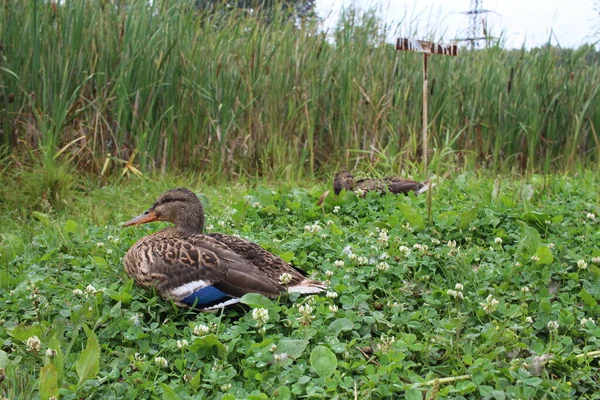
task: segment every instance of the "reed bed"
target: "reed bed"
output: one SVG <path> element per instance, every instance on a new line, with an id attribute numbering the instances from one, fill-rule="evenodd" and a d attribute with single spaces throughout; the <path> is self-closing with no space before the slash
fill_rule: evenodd
<path id="1" fill-rule="evenodd" d="M 192 1 L 99 1 L 29 2 L 4 0 L 0 10 L 0 142 L 5 154 L 24 155 L 24 159 L 67 160 L 81 171 L 106 174 L 127 169 L 141 172 L 190 170 L 229 176 L 248 175 L 298 178 L 337 168 L 352 168 L 364 162 L 389 172 L 399 172 L 419 163 L 422 99 L 421 56 L 398 52 L 386 41 L 385 26 L 371 13 L 346 12 L 333 31 L 322 33 L 316 21 L 298 21 L 282 11 L 267 14 L 224 9 L 210 14 L 197 12 Z M 432 168 L 439 171 L 447 168 L 485 166 L 498 171 L 509 170 L 550 172 L 598 165 L 600 146 L 597 130 L 600 124 L 598 55 L 592 46 L 566 50 L 548 46 L 534 50 L 507 51 L 498 43 L 479 51 L 461 51 L 458 57 L 433 57 L 430 66 L 430 123 Z"/>

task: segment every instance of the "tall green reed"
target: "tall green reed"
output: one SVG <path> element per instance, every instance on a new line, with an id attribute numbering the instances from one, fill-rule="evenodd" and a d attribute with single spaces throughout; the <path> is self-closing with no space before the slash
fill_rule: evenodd
<path id="1" fill-rule="evenodd" d="M 388 172 L 400 173 L 420 160 L 421 104 L 421 57 L 396 52 L 386 41 L 386 29 L 373 13 L 345 12 L 332 32 L 322 33 L 315 22 L 297 23 L 282 11 L 266 14 L 227 9 L 209 15 L 196 12 L 191 1 L 99 1 L 79 0 L 58 4 L 42 2 L 6 2 L 0 9 L 1 58 L 0 77 L 2 143 L 17 152 L 23 148 L 40 148 L 54 156 L 59 150 L 82 170 L 99 173 L 106 159 L 132 160 L 145 171 L 191 170 L 223 175 L 261 175 L 296 178 L 336 168 L 350 168 L 367 163 Z M 600 147 L 598 142 L 600 73 L 596 52 L 591 46 L 569 51 L 548 46 L 531 50 L 506 50 L 494 43 L 481 51 L 462 51 L 458 57 L 433 57 L 430 64 L 430 130 L 436 170 L 463 165 L 487 166 L 496 170 L 548 171 L 598 163 Z M 113 163 L 114 171 L 121 171 L 122 164 Z"/>

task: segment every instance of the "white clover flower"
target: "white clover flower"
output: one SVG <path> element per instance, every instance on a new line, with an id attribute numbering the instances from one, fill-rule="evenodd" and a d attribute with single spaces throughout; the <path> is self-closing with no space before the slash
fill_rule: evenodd
<path id="1" fill-rule="evenodd" d="M 583 259 L 581 259 L 577 261 L 577 265 L 579 269 L 586 269 L 588 265 Z"/>
<path id="2" fill-rule="evenodd" d="M 334 225 L 334 221 L 330 220 L 329 219 L 326 223 L 326 226 L 329 227 L 333 225 Z"/>
<path id="3" fill-rule="evenodd" d="M 356 188 L 358 189 L 354 190 L 355 194 L 360 197 L 362 197 L 365 193 L 365 191 L 360 188 Z"/>
<path id="4" fill-rule="evenodd" d="M 389 264 L 387 262 L 383 261 L 378 264 L 377 265 L 377 269 L 384 272 L 388 270 L 389 270 Z"/>
<path id="5" fill-rule="evenodd" d="M 582 327 L 587 327 L 587 324 L 590 323 L 593 325 L 595 325 L 595 321 L 591 318 L 589 318 L 583 317 L 580 322 Z"/>
<path id="6" fill-rule="evenodd" d="M 558 321 L 549 321 L 547 325 L 547 328 L 552 331 L 557 331 L 559 329 L 559 325 Z"/>
<path id="7" fill-rule="evenodd" d="M 531 257 L 531 259 L 533 262 L 537 262 L 541 260 L 540 259 L 538 256 L 535 255 Z"/>
<path id="8" fill-rule="evenodd" d="M 57 351 L 55 349 L 49 348 L 46 351 L 46 356 L 49 358 L 55 358 L 57 355 Z"/>
<path id="9" fill-rule="evenodd" d="M 352 256 L 353 254 L 353 253 L 352 249 L 350 245 L 346 245 L 342 251 L 342 254 L 349 255 L 347 256 Z"/>
<path id="10" fill-rule="evenodd" d="M 432 244 L 437 245 L 439 245 L 441 243 L 440 240 L 439 240 L 436 238 L 432 238 L 431 240 Z"/>
<path id="11" fill-rule="evenodd" d="M 587 213 L 586 216 L 586 218 L 591 219 L 589 220 L 595 221 L 596 219 L 596 215 L 592 213 Z"/>
<path id="12" fill-rule="evenodd" d="M 399 251 L 405 255 L 403 256 L 408 256 L 411 252 L 410 248 L 406 246 L 402 245 L 400 246 L 399 247 Z"/>
<path id="13" fill-rule="evenodd" d="M 158 356 L 160 357 L 155 357 L 154 361 L 156 365 L 160 367 L 161 368 L 167 368 L 168 366 L 168 360 L 167 362 L 166 358 L 162 357 Z"/>
<path id="14" fill-rule="evenodd" d="M 335 313 L 338 311 L 338 306 L 333 304 L 329 306 L 329 308 L 330 312 Z"/>
<path id="15" fill-rule="evenodd" d="M 331 278 L 334 274 L 334 272 L 330 270 L 326 270 L 325 273 L 325 275 L 329 278 Z"/>
<path id="16" fill-rule="evenodd" d="M 446 293 L 451 297 L 457 298 L 456 297 L 458 296 L 458 292 L 457 291 L 452 289 L 448 289 Z"/>
<path id="17" fill-rule="evenodd" d="M 72 293 L 77 296 L 81 296 L 85 293 L 80 289 L 74 289 Z"/>
<path id="18" fill-rule="evenodd" d="M 355 260 L 357 259 L 357 255 L 353 253 L 349 255 L 349 257 L 351 260 Z"/>
<path id="19" fill-rule="evenodd" d="M 396 339 L 395 340 L 395 336 L 388 336 L 384 334 L 381 338 L 381 342 L 377 344 L 377 346 L 378 350 L 385 354 L 386 353 L 388 353 Z"/>
<path id="20" fill-rule="evenodd" d="M 185 348 L 189 346 L 189 344 L 187 340 L 183 339 L 184 340 L 177 340 L 177 342 L 176 343 L 178 348 L 181 349 Z"/>
<path id="21" fill-rule="evenodd" d="M 488 314 L 490 314 L 496 310 L 499 304 L 499 301 L 497 300 L 490 294 L 486 299 L 485 303 L 480 303 L 484 311 Z"/>
<path id="22" fill-rule="evenodd" d="M 593 257 L 591 261 L 592 261 L 593 264 L 600 264 L 600 257 Z"/>
<path id="23" fill-rule="evenodd" d="M 389 238 L 386 229 L 382 229 L 379 233 L 379 237 L 378 240 L 381 244 L 386 245 L 388 244 L 388 240 Z"/>
<path id="24" fill-rule="evenodd" d="M 286 353 L 280 353 L 278 354 L 274 354 L 274 356 L 273 357 L 275 362 L 280 362 L 282 363 L 288 360 L 289 358 L 288 354 Z"/>
<path id="25" fill-rule="evenodd" d="M 501 245 L 503 242 L 502 238 L 498 237 L 496 237 L 494 241 L 496 244 Z"/>
<path id="26" fill-rule="evenodd" d="M 140 362 L 145 360 L 146 358 L 146 356 L 137 352 L 134 355 L 134 360 Z"/>
<path id="27" fill-rule="evenodd" d="M 458 282 L 455 286 L 455 289 L 459 291 L 462 291 L 464 288 L 463 284 L 459 283 Z"/>
<path id="28" fill-rule="evenodd" d="M 29 350 L 35 353 L 37 353 L 41 348 L 41 342 L 38 336 L 32 336 L 27 339 L 26 344 Z"/>
<path id="29" fill-rule="evenodd" d="M 530 290 L 531 289 L 527 286 L 523 286 L 521 289 L 521 292 L 524 293 L 528 293 Z"/>
<path id="30" fill-rule="evenodd" d="M 104 247 L 104 243 L 103 242 L 99 242 L 95 244 L 97 245 L 96 246 L 99 248 Z"/>
<path id="31" fill-rule="evenodd" d="M 551 249 L 555 248 L 555 244 L 554 243 L 550 243 L 546 246 L 550 249 Z"/>
<path id="32" fill-rule="evenodd" d="M 300 305 L 298 309 L 301 315 L 297 320 L 302 324 L 304 325 L 308 325 L 315 317 L 316 316 L 312 315 L 313 312 L 313 308 L 308 304 L 303 304 L 305 305 Z"/>
<path id="33" fill-rule="evenodd" d="M 226 392 L 230 390 L 232 386 L 232 384 L 231 383 L 228 383 L 221 385 L 221 391 Z"/>
<path id="34" fill-rule="evenodd" d="M 85 292 L 89 294 L 95 294 L 97 291 L 95 287 L 93 285 L 89 284 L 88 284 L 85 289 Z"/>
<path id="35" fill-rule="evenodd" d="M 532 317 L 529 316 L 525 318 L 526 323 L 531 324 L 534 322 Z"/>
<path id="36" fill-rule="evenodd" d="M 359 256 L 358 258 L 357 256 L 357 263 L 360 265 L 365 265 L 369 262 L 367 258 L 363 256 Z"/>
<path id="37" fill-rule="evenodd" d="M 140 314 L 136 313 L 129 319 L 132 321 L 133 325 L 138 326 L 141 324 L 140 319 Z"/>
<path id="38" fill-rule="evenodd" d="M 336 260 L 334 263 L 334 266 L 339 268 L 344 267 L 345 264 L 344 261 L 340 260 Z"/>
<path id="39" fill-rule="evenodd" d="M 253 208 L 258 208 L 260 209 L 262 207 L 260 202 L 256 201 L 258 202 L 253 202 L 252 205 Z"/>
<path id="40" fill-rule="evenodd" d="M 390 258 L 389 254 L 387 252 L 383 252 L 379 257 L 380 260 L 385 260 Z"/>
<path id="41" fill-rule="evenodd" d="M 108 255 L 112 254 L 113 252 L 113 250 L 111 249 L 107 249 L 106 252 Z"/>
<path id="42" fill-rule="evenodd" d="M 337 214 L 337 212 L 338 214 L 340 210 L 340 206 L 334 206 L 333 211 L 333 213 Z"/>
<path id="43" fill-rule="evenodd" d="M 107 239 L 114 244 L 119 244 L 120 242 L 121 241 L 119 237 L 108 236 L 108 238 Z"/>
<path id="44" fill-rule="evenodd" d="M 292 280 L 292 275 L 288 273 L 283 273 L 282 275 L 281 273 L 279 280 L 282 285 L 286 285 L 290 283 Z"/>
<path id="45" fill-rule="evenodd" d="M 327 298 L 331 298 L 333 299 L 338 297 L 338 293 L 334 291 L 328 291 L 326 292 L 326 296 Z"/>
<path id="46" fill-rule="evenodd" d="M 274 352 L 277 350 L 277 346 L 276 344 L 272 344 L 269 350 L 269 351 L 273 353 Z"/>
<path id="47" fill-rule="evenodd" d="M 447 242 L 447 246 L 452 249 L 454 249 L 458 246 L 457 245 L 455 240 L 450 240 Z"/>
<path id="48" fill-rule="evenodd" d="M 206 226 L 205 229 L 207 231 L 212 231 L 214 230 L 214 226 L 211 224 L 210 224 Z"/>
<path id="49" fill-rule="evenodd" d="M 252 318 L 257 321 L 257 322 L 259 326 L 264 324 L 268 321 L 269 317 L 269 314 L 267 309 L 263 308 L 254 308 L 252 312 Z"/>

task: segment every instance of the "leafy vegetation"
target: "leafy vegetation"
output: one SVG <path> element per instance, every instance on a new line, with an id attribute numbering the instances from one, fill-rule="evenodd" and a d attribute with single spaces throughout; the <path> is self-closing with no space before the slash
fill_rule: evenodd
<path id="1" fill-rule="evenodd" d="M 3 206 L 0 210 L 0 372 L 0 395 L 12 399 L 39 398 L 219 398 L 223 399 L 352 398 L 555 398 L 596 398 L 599 391 L 600 320 L 600 208 L 597 175 L 590 172 L 575 178 L 492 179 L 465 173 L 435 186 L 429 203 L 426 196 L 369 195 L 360 200 L 353 192 L 327 197 L 322 205 L 317 204 L 324 185 L 301 188 L 285 185 L 206 187 L 199 180 L 187 178 L 187 186 L 197 189 L 208 213 L 208 229 L 241 235 L 255 241 L 329 284 L 327 294 L 272 301 L 258 295 L 245 296 L 246 309 L 232 308 L 216 314 L 200 314 L 179 308 L 133 285 L 122 269 L 122 255 L 140 237 L 160 228 L 160 224 L 123 230 L 119 224 L 148 207 L 165 187 L 182 186 L 183 178 L 139 179 L 91 190 L 57 210 L 49 204 L 31 214 Z M 19 196 L 17 187 L 4 196 Z"/>
<path id="2" fill-rule="evenodd" d="M 385 172 L 401 173 L 419 160 L 422 96 L 421 57 L 396 51 L 387 41 L 389 29 L 371 13 L 346 12 L 332 31 L 324 34 L 313 19 L 301 25 L 284 11 L 270 13 L 268 22 L 244 10 L 204 14 L 195 11 L 195 0 L 7 2 L 0 9 L 0 127 L 2 144 L 29 166 L 33 159 L 45 162 L 58 154 L 78 170 L 97 174 L 119 173 L 126 164 L 144 172 L 192 169 L 219 175 L 299 178 L 319 173 L 336 164 L 348 168 L 364 160 Z M 549 46 L 529 51 L 506 51 L 497 43 L 482 51 L 462 51 L 458 57 L 433 57 L 430 64 L 430 104 L 432 169 L 491 167 L 496 170 L 545 171 L 560 169 L 579 170 L 580 165 L 598 166 L 600 113 L 598 54 L 592 46 L 568 51 Z M 410 21 L 402 21 L 402 32 L 410 32 Z"/>

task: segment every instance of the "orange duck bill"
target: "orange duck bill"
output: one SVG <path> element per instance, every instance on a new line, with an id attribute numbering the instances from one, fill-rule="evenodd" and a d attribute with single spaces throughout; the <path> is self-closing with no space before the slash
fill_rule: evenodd
<path id="1" fill-rule="evenodd" d="M 123 226 L 125 227 L 142 224 L 158 220 L 157 216 L 153 210 L 148 210 L 142 214 L 124 223 Z"/>

